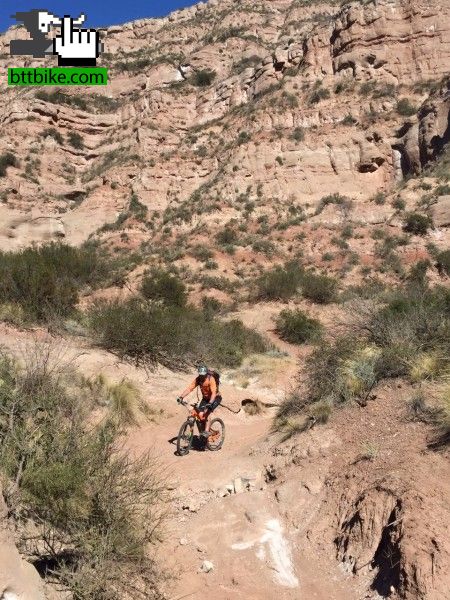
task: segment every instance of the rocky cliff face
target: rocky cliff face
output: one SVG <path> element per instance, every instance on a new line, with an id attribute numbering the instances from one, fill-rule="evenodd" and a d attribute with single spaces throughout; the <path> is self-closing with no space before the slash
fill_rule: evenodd
<path id="1" fill-rule="evenodd" d="M 110 83 L 106 89 L 69 89 L 52 96 L 52 89 L 5 89 L 0 102 L 0 117 L 4 134 L 1 151 L 11 151 L 19 161 L 0 182 L 3 247 L 63 236 L 78 244 L 105 223 L 113 221 L 126 206 L 132 192 L 152 211 L 190 211 L 182 203 L 193 207 L 192 195 L 201 194 L 206 204 L 219 207 L 232 217 L 241 210 L 236 199 L 246 194 L 253 203 L 257 197 L 302 208 L 315 207 L 322 196 L 338 191 L 361 205 L 378 191 L 385 191 L 406 172 L 419 170 L 436 151 L 433 138 L 448 139 L 448 90 L 434 96 L 418 113 L 406 118 L 396 111 L 400 100 L 414 112 L 428 96 L 432 82 L 439 82 L 448 69 L 450 50 L 450 7 L 438 2 L 398 1 L 354 2 L 340 8 L 332 4 L 289 1 L 222 1 L 196 5 L 162 19 L 146 19 L 104 31 L 105 52 L 102 63 L 110 68 Z M 0 38 L 3 67 L 13 63 L 7 55 L 9 40 L 24 34 L 15 28 Z M 82 139 L 71 144 L 68 137 L 75 131 Z M 19 64 L 38 65 L 40 61 L 26 59 Z M 211 79 L 201 80 L 205 71 L 213 72 Z M 407 127 L 400 139 L 397 130 Z"/>

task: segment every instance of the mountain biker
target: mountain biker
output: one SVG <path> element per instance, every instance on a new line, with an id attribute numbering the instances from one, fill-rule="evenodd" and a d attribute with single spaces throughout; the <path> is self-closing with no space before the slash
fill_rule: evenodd
<path id="1" fill-rule="evenodd" d="M 214 375 L 208 369 L 206 365 L 203 364 L 198 366 L 198 375 L 194 380 L 182 393 L 177 399 L 177 402 L 180 402 L 188 395 L 198 387 L 202 394 L 202 399 L 198 406 L 199 416 L 201 419 L 205 418 L 205 428 L 201 435 L 206 438 L 209 436 L 209 418 L 212 412 L 218 407 L 222 400 Z"/>

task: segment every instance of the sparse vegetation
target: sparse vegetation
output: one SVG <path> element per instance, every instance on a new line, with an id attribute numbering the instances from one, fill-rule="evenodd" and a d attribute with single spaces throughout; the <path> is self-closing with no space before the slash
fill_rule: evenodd
<path id="1" fill-rule="evenodd" d="M 136 599 L 159 598 L 157 569 L 147 553 L 148 544 L 156 542 L 163 522 L 165 493 L 155 462 L 147 455 L 135 460 L 121 450 L 118 440 L 129 414 L 100 407 L 90 383 L 60 363 L 60 353 L 44 343 L 28 350 L 21 369 L 4 353 L 0 359 L 0 405 L 1 409 L 0 424 L 0 467 L 4 493 L 10 517 L 16 520 L 16 532 L 24 549 L 39 567 L 42 576 L 80 600 L 118 600 L 128 593 L 131 576 L 135 586 L 133 594 Z M 95 426 L 92 421 L 93 410 L 104 410 L 105 417 Z M 112 389 L 123 388 L 123 382 Z M 33 535 L 28 535 L 32 525 Z"/>
<path id="2" fill-rule="evenodd" d="M 68 141 L 70 145 L 77 149 L 83 149 L 84 147 L 84 142 L 82 137 L 79 133 L 75 132 L 69 132 L 68 137 Z"/>
<path id="3" fill-rule="evenodd" d="M 398 101 L 397 106 L 397 113 L 402 116 L 406 116 L 407 117 L 415 115 L 417 112 L 417 108 L 413 105 L 411 104 L 410 100 L 406 98 L 403 98 Z"/>
<path id="4" fill-rule="evenodd" d="M 160 270 L 155 270 L 145 276 L 141 285 L 141 294 L 148 300 L 157 301 L 169 306 L 185 307 L 187 299 L 186 289 L 184 283 L 174 275 L 166 271 Z"/>
<path id="5" fill-rule="evenodd" d="M 18 161 L 15 155 L 11 152 L 7 152 L 0 155 L 0 177 L 5 177 L 7 173 L 7 168 L 10 166 L 18 167 Z"/>
<path id="6" fill-rule="evenodd" d="M 263 274 L 256 282 L 257 288 L 257 299 L 264 300 L 287 300 L 297 293 L 303 273 L 303 268 L 294 262 L 283 267 L 277 267 Z"/>
<path id="7" fill-rule="evenodd" d="M 103 346 L 123 357 L 151 368 L 159 363 L 177 369 L 183 368 L 186 364 L 197 359 L 200 348 L 204 359 L 217 366 L 235 367 L 239 365 L 246 354 L 265 351 L 267 345 L 256 332 L 246 329 L 239 320 L 223 322 L 211 319 L 205 320 L 203 311 L 192 307 L 166 306 L 134 298 L 124 303 L 114 302 L 97 304 L 90 313 L 89 320 L 91 329 Z"/>
<path id="8" fill-rule="evenodd" d="M 416 235 L 425 235 L 428 231 L 428 230 L 432 225 L 432 219 L 428 215 L 424 215 L 419 213 L 411 212 L 406 215 L 404 225 L 404 230 L 409 233 Z"/>
<path id="9" fill-rule="evenodd" d="M 305 312 L 298 310 L 282 310 L 276 320 L 276 331 L 282 339 L 290 343 L 299 344 L 318 341 L 322 334 L 323 328 L 319 321 L 310 317 Z"/>
<path id="10" fill-rule="evenodd" d="M 200 70 L 195 72 L 192 77 L 192 82 L 194 86 L 201 87 L 209 87 L 212 83 L 216 77 L 215 71 L 204 69 L 206 70 Z"/>
<path id="11" fill-rule="evenodd" d="M 337 289 L 337 280 L 331 277 L 310 272 L 306 272 L 302 275 L 301 284 L 302 295 L 307 299 L 318 304 L 327 304 L 332 302 L 336 299 Z"/>
<path id="12" fill-rule="evenodd" d="M 30 320 L 46 320 L 56 316 L 65 317 L 72 313 L 78 301 L 79 290 L 85 285 L 96 285 L 108 276 L 109 265 L 93 247 L 87 246 L 80 249 L 76 249 L 64 244 L 51 243 L 37 248 L 28 248 L 19 252 L 0 253 L 0 304 L 18 304 Z"/>
<path id="13" fill-rule="evenodd" d="M 52 127 L 43 130 L 39 135 L 43 138 L 50 137 L 54 139 L 59 145 L 63 145 L 64 141 L 63 137 L 59 131 Z"/>

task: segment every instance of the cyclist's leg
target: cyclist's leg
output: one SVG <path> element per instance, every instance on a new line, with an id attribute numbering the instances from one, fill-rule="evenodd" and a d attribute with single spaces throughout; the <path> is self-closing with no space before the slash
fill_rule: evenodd
<path id="1" fill-rule="evenodd" d="M 207 433 L 209 432 L 210 424 L 210 418 L 212 414 L 215 410 L 220 404 L 222 400 L 222 395 L 218 394 L 215 399 L 213 403 L 208 405 L 208 413 L 206 417 L 205 424 L 205 432 Z"/>

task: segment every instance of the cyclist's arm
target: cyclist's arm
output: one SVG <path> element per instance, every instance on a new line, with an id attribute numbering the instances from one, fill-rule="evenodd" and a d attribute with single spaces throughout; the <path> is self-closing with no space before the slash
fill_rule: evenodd
<path id="1" fill-rule="evenodd" d="M 180 396 L 183 399 L 193 391 L 197 386 L 197 379 L 193 379 L 195 380 L 184 390 Z"/>

